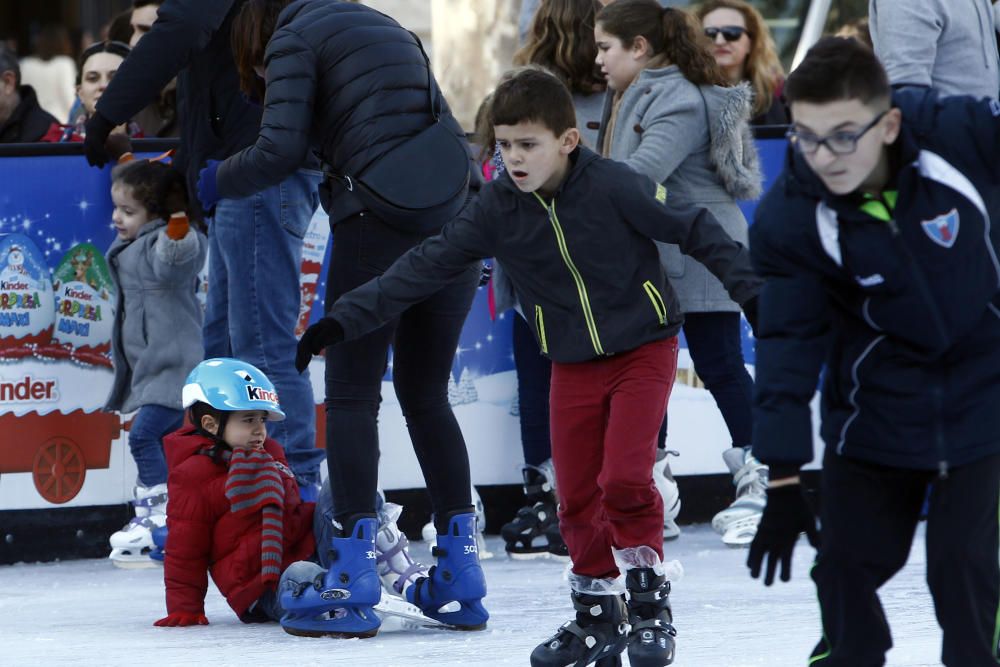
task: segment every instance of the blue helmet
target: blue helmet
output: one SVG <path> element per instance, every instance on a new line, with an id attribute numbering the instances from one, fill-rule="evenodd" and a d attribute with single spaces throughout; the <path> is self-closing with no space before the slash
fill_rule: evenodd
<path id="1" fill-rule="evenodd" d="M 182 403 L 185 410 L 197 402 L 203 402 L 218 410 L 227 412 L 236 411 L 262 410 L 267 412 L 269 421 L 285 420 L 285 414 L 280 407 L 277 393 L 274 386 L 264 373 L 251 364 L 232 358 L 212 358 L 199 363 L 188 376 L 182 391 Z"/>

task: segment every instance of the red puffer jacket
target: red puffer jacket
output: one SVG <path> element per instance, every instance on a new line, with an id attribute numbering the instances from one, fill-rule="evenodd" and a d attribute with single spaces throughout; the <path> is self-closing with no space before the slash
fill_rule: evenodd
<path id="1" fill-rule="evenodd" d="M 225 491 L 228 469 L 201 452 L 212 445 L 212 441 L 187 426 L 164 438 L 165 452 L 169 468 L 168 489 L 168 543 L 164 565 L 167 613 L 180 612 L 203 613 L 209 573 L 217 587 L 239 617 L 266 591 L 261 579 L 262 511 L 233 514 Z M 308 559 L 316 552 L 312 526 L 315 503 L 301 501 L 298 485 L 289 471 L 283 475 L 285 492 L 284 511 L 283 569 L 295 561 Z M 287 463 L 282 446 L 269 438 L 264 445 L 266 451 L 287 470 Z"/>

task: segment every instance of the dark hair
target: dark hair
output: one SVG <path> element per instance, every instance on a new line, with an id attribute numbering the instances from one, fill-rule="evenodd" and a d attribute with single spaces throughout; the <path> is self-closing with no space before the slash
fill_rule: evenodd
<path id="1" fill-rule="evenodd" d="M 197 401 L 190 406 L 190 419 L 195 428 L 200 434 L 213 440 L 213 444 L 207 454 L 217 465 L 225 465 L 224 453 L 231 450 L 222 437 L 230 412 L 221 411 L 202 401 Z M 218 432 L 213 434 L 205 430 L 202 426 L 202 416 L 212 416 L 218 423 Z"/>
<path id="2" fill-rule="evenodd" d="M 127 43 L 109 40 L 95 43 L 87 47 L 81 54 L 78 62 L 77 85 L 81 83 L 85 62 L 92 56 L 96 54 L 105 52 L 120 56 L 124 59 L 127 58 L 131 50 Z"/>
<path id="3" fill-rule="evenodd" d="M 41 27 L 35 37 L 35 53 L 42 61 L 48 61 L 59 55 L 70 55 L 72 48 L 69 33 L 65 26 L 53 24 L 48 24 Z"/>
<path id="4" fill-rule="evenodd" d="M 597 50 L 593 35 L 596 14 L 600 6 L 597 0 L 543 0 L 535 14 L 525 45 L 515 53 L 513 60 L 514 65 L 541 65 L 562 77 L 570 90 L 575 93 L 589 94 L 602 91 L 606 88 L 606 83 L 596 63 Z"/>
<path id="5" fill-rule="evenodd" d="M 169 165 L 159 161 L 152 161 L 143 159 L 128 162 L 113 168 L 111 176 L 112 184 L 121 184 L 131 188 L 132 197 L 145 207 L 151 219 L 168 219 L 172 213 L 183 212 L 192 217 L 189 205 L 186 182 L 183 174 Z"/>
<path id="6" fill-rule="evenodd" d="M 557 136 L 561 135 L 568 129 L 576 127 L 575 111 L 571 95 L 568 89 L 555 75 L 543 70 L 525 68 L 499 84 L 493 94 L 489 115 L 491 125 L 516 125 L 523 122 L 537 122 L 543 125 Z"/>
<path id="7" fill-rule="evenodd" d="M 891 96 L 891 90 L 885 70 L 871 49 L 853 38 L 825 37 L 814 45 L 800 64 L 789 76 L 785 85 L 784 94 L 789 104 L 798 101 L 817 103 L 856 99 L 867 105 L 873 102 L 887 102 Z"/>
<path id="8" fill-rule="evenodd" d="M 132 9 L 127 9 L 113 17 L 107 28 L 107 38 L 111 41 L 115 41 L 127 44 L 130 42 L 133 31 L 131 24 Z"/>
<path id="9" fill-rule="evenodd" d="M 652 56 L 663 54 L 672 64 L 676 64 L 686 79 L 697 85 L 713 84 L 723 86 L 729 85 L 709 49 L 700 24 L 686 11 L 672 7 L 662 7 L 657 0 L 617 0 L 602 8 L 595 19 L 604 31 L 620 39 L 624 48 L 630 48 L 638 37 L 643 37 L 649 44 Z"/>
<path id="10" fill-rule="evenodd" d="M 1 44 L 0 45 L 0 74 L 7 71 L 12 71 L 15 76 L 15 85 L 19 86 L 21 82 L 21 76 L 17 54 L 12 50 Z"/>
<path id="11" fill-rule="evenodd" d="M 240 89 L 251 99 L 264 100 L 264 81 L 257 75 L 255 67 L 263 65 L 267 45 L 275 31 L 278 15 L 292 0 L 247 0 L 233 21 L 230 34 L 231 45 L 239 77 Z"/>
<path id="12" fill-rule="evenodd" d="M 138 9 L 147 6 L 152 5 L 161 6 L 165 0 L 133 0 L 132 5 L 134 9 Z"/>

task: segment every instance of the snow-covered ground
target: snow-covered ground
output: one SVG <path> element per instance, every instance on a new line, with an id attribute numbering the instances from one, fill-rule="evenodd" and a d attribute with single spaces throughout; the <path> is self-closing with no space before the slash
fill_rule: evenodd
<path id="1" fill-rule="evenodd" d="M 460 666 L 527 665 L 530 651 L 571 615 L 561 563 L 550 561 L 511 561 L 502 556 L 483 562 L 490 590 L 486 603 L 492 615 L 487 630 L 473 633 L 427 630 L 390 632 L 369 640 L 305 639 L 286 635 L 278 625 L 242 625 L 213 587 L 205 604 L 210 626 L 187 628 L 154 628 L 152 622 L 165 614 L 161 570 L 117 570 L 101 559 L 0 567 L 0 664 L 7 666 L 92 665 L 281 665 Z M 678 667 L 802 666 L 819 635 L 819 618 L 813 586 L 806 573 L 814 552 L 803 542 L 799 544 L 791 582 L 767 588 L 749 578 L 744 564 L 746 551 L 726 549 L 708 526 L 685 527 L 681 539 L 666 546 L 668 559 L 680 559 L 686 574 L 675 584 L 672 600 L 678 632 Z M 884 588 L 882 597 L 897 645 L 889 654 L 888 665 L 912 667 L 940 664 L 940 636 L 924 581 L 924 532 L 921 526 L 907 567 Z M 415 543 L 413 552 L 427 563 L 427 546 Z M 502 555 L 502 542 L 490 537 L 490 550 Z"/>

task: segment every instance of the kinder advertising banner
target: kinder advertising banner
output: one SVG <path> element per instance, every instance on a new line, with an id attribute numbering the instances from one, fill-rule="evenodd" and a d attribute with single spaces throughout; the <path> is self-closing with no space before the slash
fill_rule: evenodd
<path id="1" fill-rule="evenodd" d="M 115 236 L 110 219 L 109 170 L 89 169 L 81 156 L 0 158 L 0 179 L 6 185 L 0 193 L 0 434 L 0 510 L 73 505 L 118 504 L 130 498 L 136 471 L 127 446 L 129 416 L 101 411 L 111 385 L 110 339 L 116 296 L 103 255 Z M 449 396 L 469 446 L 475 484 L 519 483 L 521 458 L 516 382 L 511 347 L 511 316 L 509 312 L 490 319 L 485 288 L 479 290 L 456 351 Z M 671 399 L 669 446 L 682 454 L 672 464 L 677 475 L 723 472 L 720 452 L 731 444 L 725 425 L 712 399 L 692 371 L 686 350 L 682 350 L 678 381 Z M 384 384 L 380 421 L 381 483 L 387 489 L 420 487 L 423 483 L 391 382 L 391 358 Z M 322 315 L 330 237 L 326 216 L 318 211 L 306 235 L 301 268 L 302 305 L 297 334 Z M 325 441 L 323 359 L 315 358 L 310 366 L 317 420 L 318 447 Z M 772 181 L 780 168 L 784 141 L 764 141 L 760 143 L 766 175 Z M 748 364 L 752 364 L 752 346 L 748 336 L 744 345 Z M 195 288 L 202 294 L 212 287 L 203 280 Z M 752 220 L 752 204 L 744 209 Z"/>

